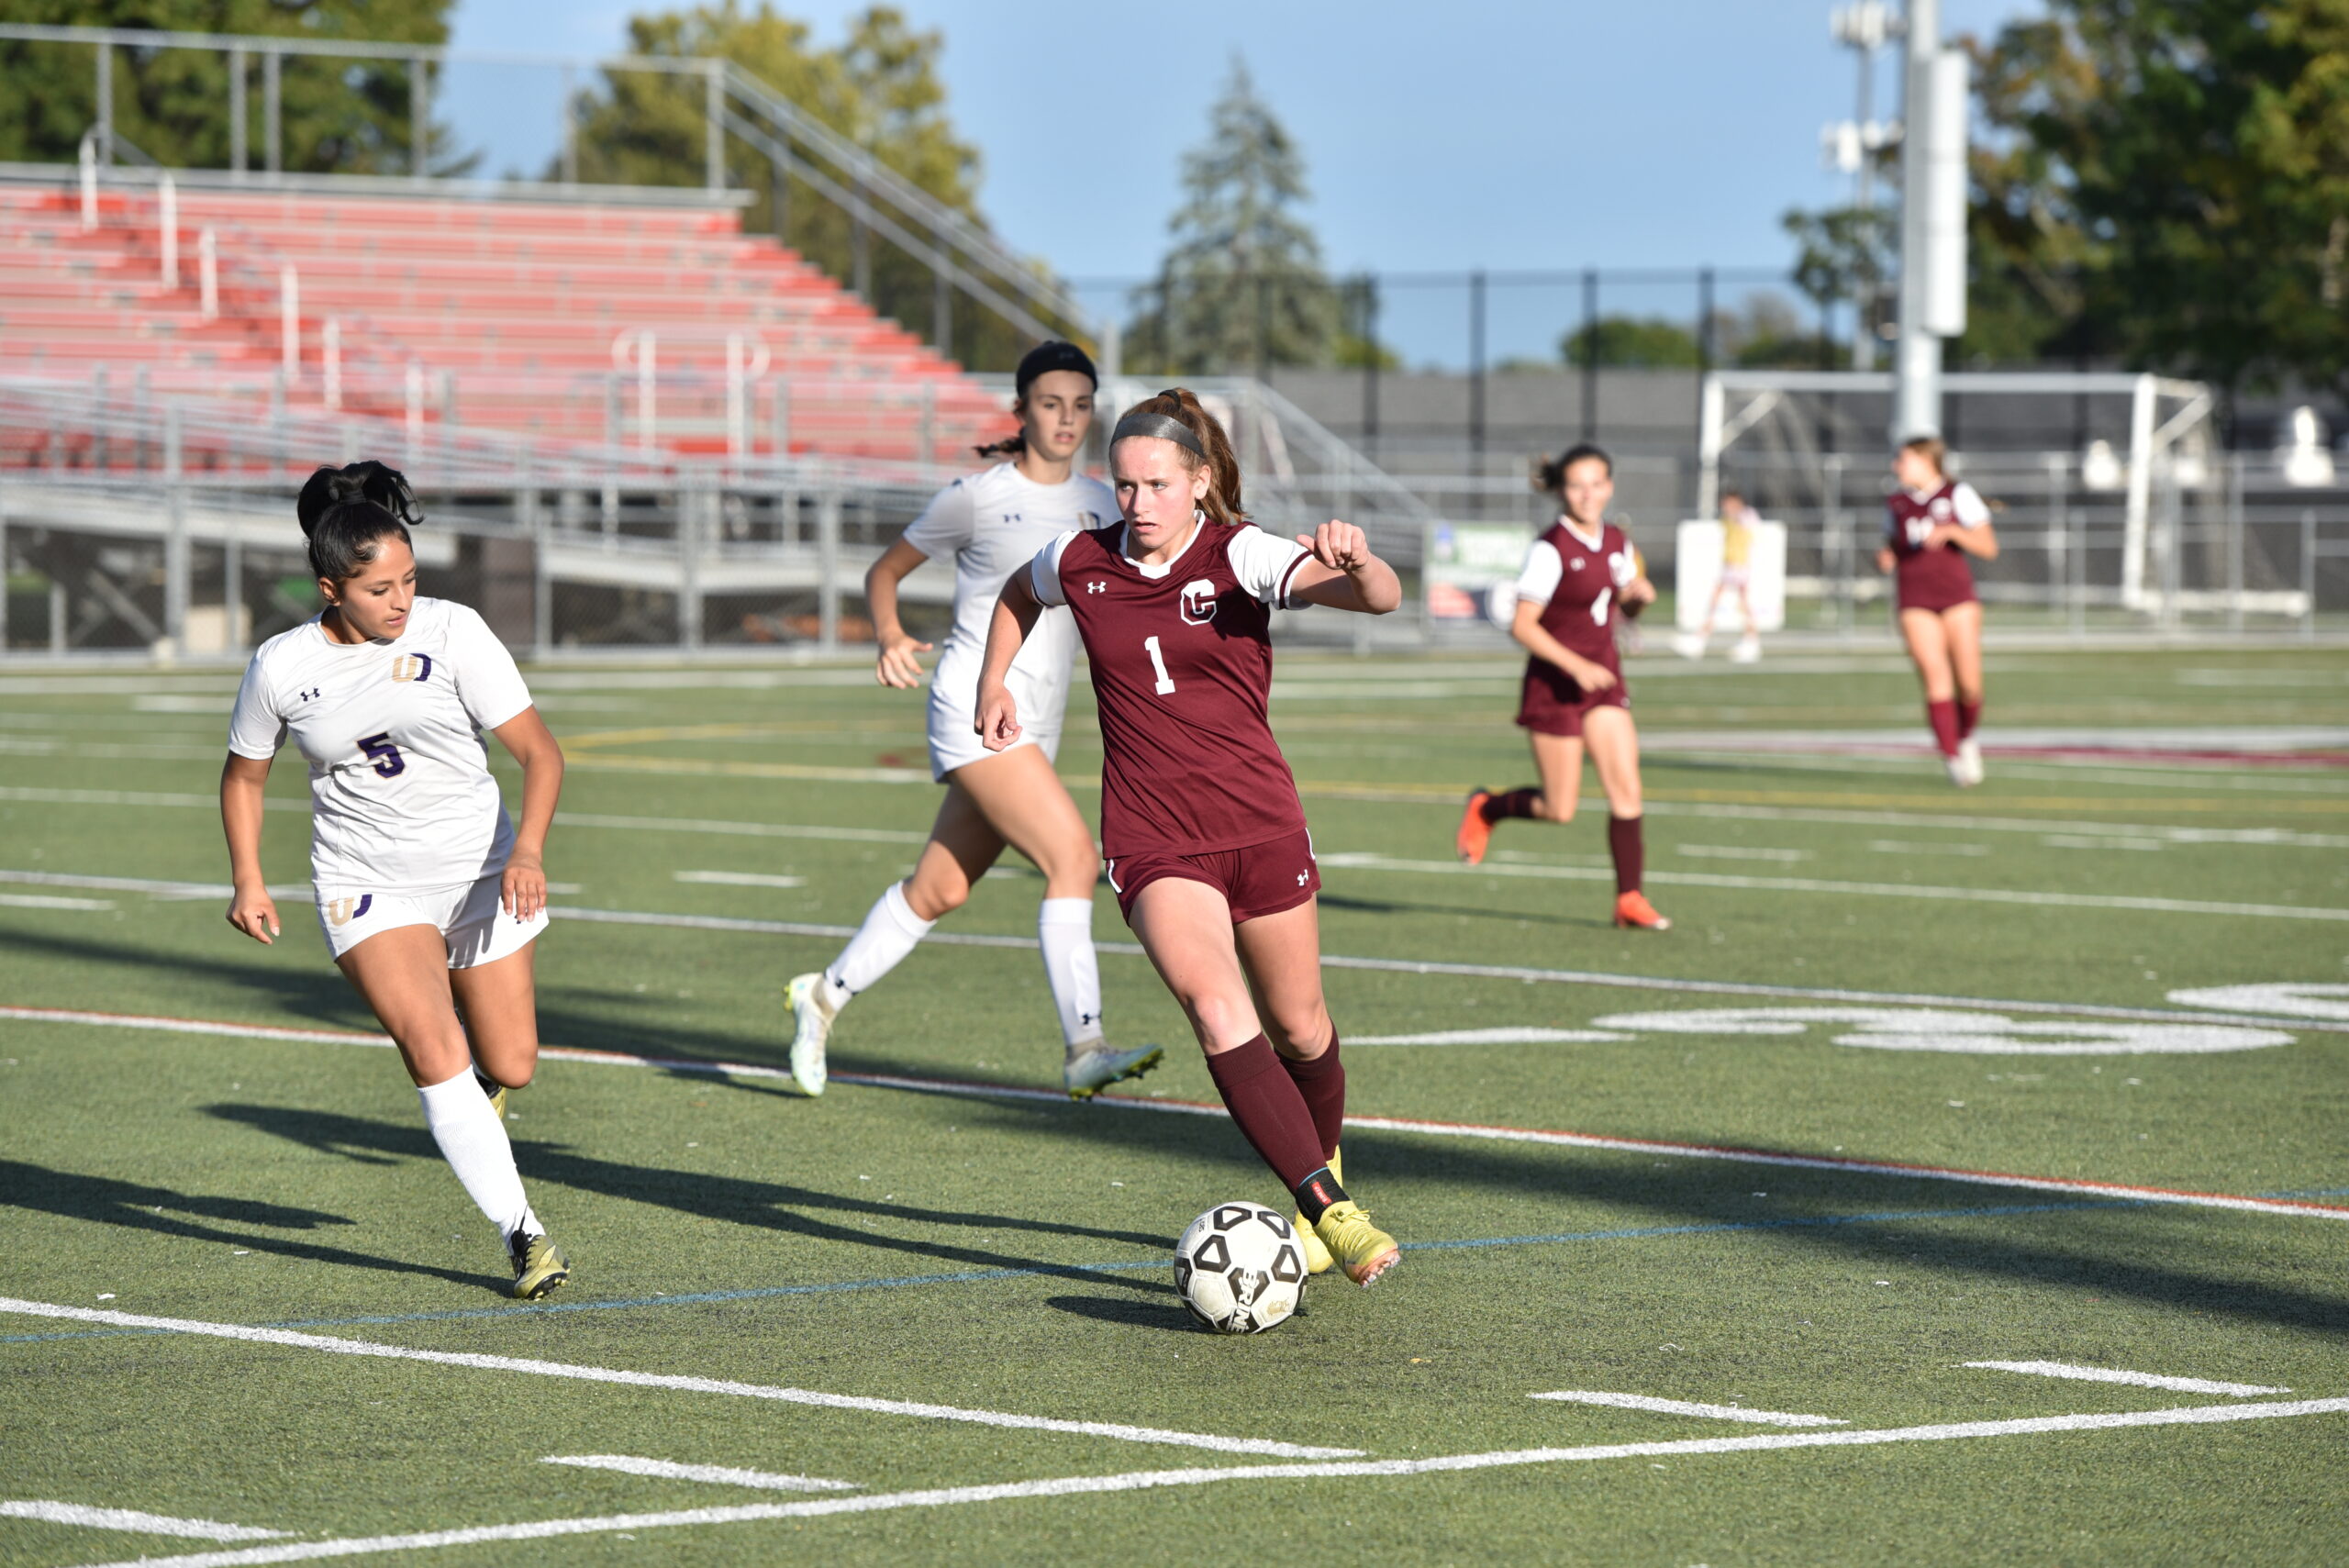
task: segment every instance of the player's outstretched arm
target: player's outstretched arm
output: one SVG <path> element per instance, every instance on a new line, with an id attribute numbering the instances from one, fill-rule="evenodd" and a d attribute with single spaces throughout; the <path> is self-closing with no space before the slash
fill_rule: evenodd
<path id="1" fill-rule="evenodd" d="M 543 859 L 545 840 L 556 810 L 565 763 L 558 743 L 533 706 L 492 731 L 522 767 L 524 778 L 522 805 L 513 849 L 502 879 L 500 903 L 517 920 L 529 920 L 546 906 L 547 895 Z"/>
<path id="2" fill-rule="evenodd" d="M 221 778 L 220 799 L 223 826 L 230 855 L 233 890 L 226 918 L 233 928 L 268 946 L 280 932 L 279 917 L 262 872 L 260 851 L 270 760 L 249 758 L 232 752 L 227 758 Z"/>
<path id="3" fill-rule="evenodd" d="M 1298 567 L 1288 592 L 1289 600 L 1361 613 L 1386 615 L 1400 606 L 1401 585 L 1394 570 L 1370 550 L 1365 533 L 1358 527 L 1333 518 L 1310 535 L 1296 535 L 1297 542 L 1310 550 L 1314 559 Z"/>
<path id="4" fill-rule="evenodd" d="M 1606 667 L 1570 651 L 1540 623 L 1544 606 L 1520 599 L 1516 606 L 1511 627 L 1511 637 L 1536 657 L 1561 669 L 1586 692 L 1602 691 L 1616 684 L 1616 675 Z"/>
<path id="5" fill-rule="evenodd" d="M 1017 741 L 1020 732 L 1016 703 L 1007 684 L 1008 672 L 1042 610 L 1030 586 L 1028 568 L 1015 571 L 1004 584 L 994 612 L 978 685 L 974 728 L 987 750 L 999 752 Z"/>
<path id="6" fill-rule="evenodd" d="M 870 568 L 864 578 L 866 599 L 879 648 L 875 670 L 876 681 L 885 686 L 905 689 L 918 686 L 922 672 L 917 653 L 931 651 L 932 644 L 916 639 L 905 632 L 899 618 L 898 587 L 903 579 L 930 558 L 900 538 Z"/>

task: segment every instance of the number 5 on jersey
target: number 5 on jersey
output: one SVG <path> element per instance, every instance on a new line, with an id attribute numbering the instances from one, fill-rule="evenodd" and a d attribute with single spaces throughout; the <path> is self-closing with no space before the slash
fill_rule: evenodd
<path id="1" fill-rule="evenodd" d="M 1172 694 L 1176 690 L 1175 683 L 1169 674 L 1161 651 L 1161 639 L 1154 635 L 1144 639 L 1143 645 L 1148 652 L 1156 678 L 1154 689 L 1156 694 L 1162 695 Z"/>
<path id="2" fill-rule="evenodd" d="M 382 777 L 390 778 L 405 772 L 405 760 L 386 731 L 362 740 L 358 742 L 364 753 L 373 760 L 373 770 Z"/>

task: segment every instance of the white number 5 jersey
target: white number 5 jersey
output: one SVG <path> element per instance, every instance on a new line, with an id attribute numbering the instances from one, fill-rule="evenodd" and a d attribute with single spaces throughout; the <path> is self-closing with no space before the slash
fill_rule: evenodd
<path id="1" fill-rule="evenodd" d="M 248 665 L 233 712 L 228 743 L 233 754 L 257 760 L 272 759 L 289 736 L 308 764 L 313 809 L 312 868 L 319 892 L 416 892 L 465 883 L 504 869 L 514 834 L 487 762 L 482 731 L 499 728 L 534 705 L 512 657 L 473 609 L 448 601 L 418 596 L 401 636 L 392 640 L 343 645 L 328 639 L 316 617 L 263 643 Z"/>

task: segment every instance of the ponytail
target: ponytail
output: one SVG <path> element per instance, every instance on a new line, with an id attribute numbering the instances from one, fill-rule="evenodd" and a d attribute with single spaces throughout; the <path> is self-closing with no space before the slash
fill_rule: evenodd
<path id="1" fill-rule="evenodd" d="M 408 524 L 420 520 L 406 476 L 380 462 L 368 460 L 338 468 L 328 464 L 317 469 L 304 485 L 296 503 L 297 517 L 307 542 L 306 554 L 316 576 L 340 584 L 378 558 L 384 539 L 395 538 L 413 548 Z"/>
<path id="2" fill-rule="evenodd" d="M 1224 428 L 1189 389 L 1175 386 L 1127 409 L 1118 428 L 1127 436 L 1150 434 L 1149 430 L 1129 430 L 1128 423 L 1142 416 L 1173 420 L 1190 432 L 1192 443 L 1166 437 L 1175 445 L 1185 469 L 1195 473 L 1203 465 L 1209 471 L 1210 484 L 1201 505 L 1210 519 L 1227 526 L 1245 522 L 1240 468 Z"/>
<path id="3" fill-rule="evenodd" d="M 982 458 L 1004 458 L 1016 459 L 1027 450 L 1026 434 L 1024 426 L 1007 438 L 989 443 L 979 444 L 974 449 L 976 455 Z"/>

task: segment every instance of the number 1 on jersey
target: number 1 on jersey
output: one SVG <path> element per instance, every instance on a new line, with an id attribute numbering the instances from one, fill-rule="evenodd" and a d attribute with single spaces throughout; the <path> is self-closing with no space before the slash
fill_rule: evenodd
<path id="1" fill-rule="evenodd" d="M 1162 695 L 1172 694 L 1177 687 L 1168 673 L 1161 651 L 1161 639 L 1156 635 L 1144 639 L 1143 645 L 1148 652 L 1156 676 L 1155 693 Z"/>
<path id="2" fill-rule="evenodd" d="M 1608 624 L 1608 615 L 1614 591 L 1611 586 L 1602 591 L 1591 606 L 1591 617 L 1596 625 L 1603 627 Z"/>

